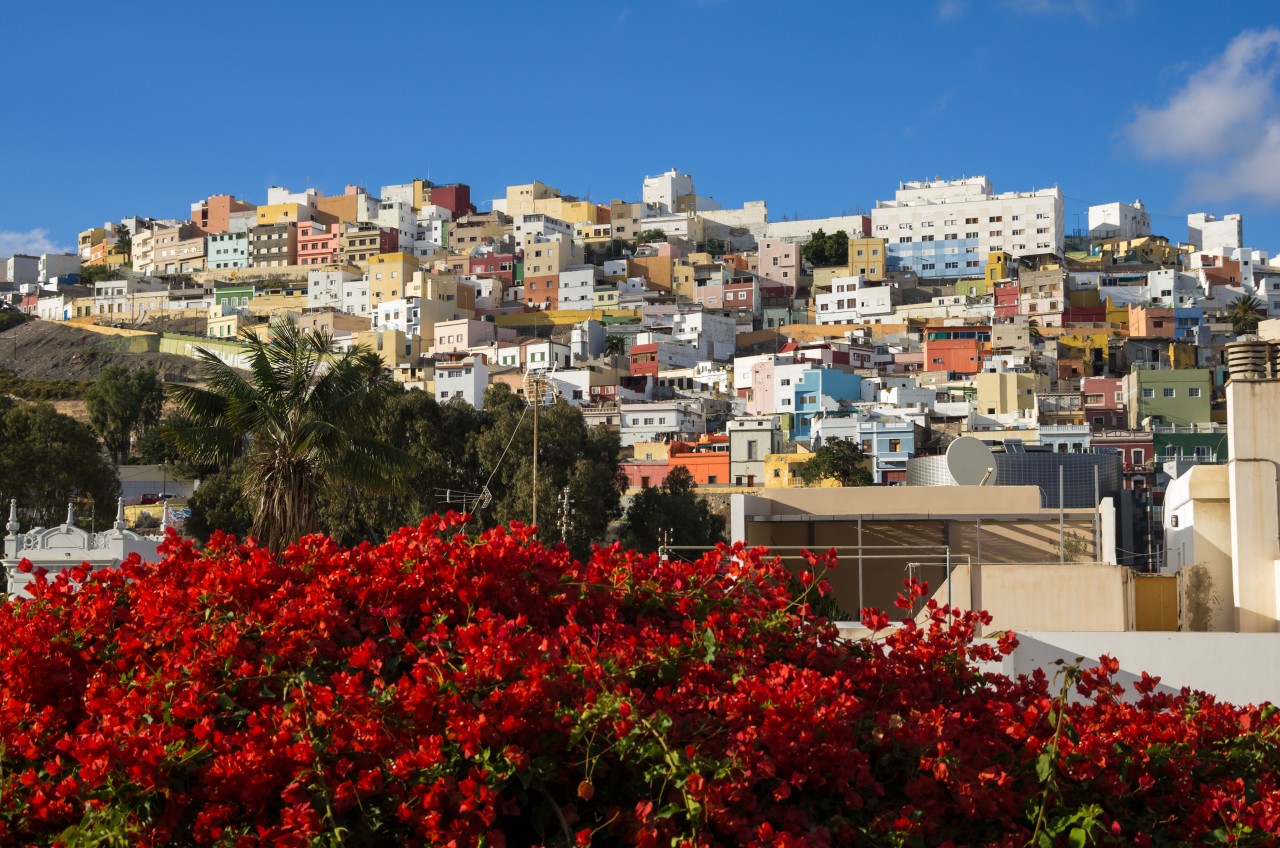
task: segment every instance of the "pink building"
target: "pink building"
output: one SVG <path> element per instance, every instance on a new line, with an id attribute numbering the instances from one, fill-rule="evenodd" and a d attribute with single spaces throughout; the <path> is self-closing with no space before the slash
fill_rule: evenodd
<path id="1" fill-rule="evenodd" d="M 1134 338 L 1173 338 L 1175 334 L 1175 322 L 1172 308 L 1132 305 L 1129 311 L 1129 337 Z"/>
<path id="2" fill-rule="evenodd" d="M 777 239 L 762 239 L 759 243 L 759 258 L 758 273 L 763 277 L 773 282 L 782 284 L 794 290 L 800 275 L 802 258 L 799 244 L 784 242 Z"/>
<path id="3" fill-rule="evenodd" d="M 313 222 L 307 222 L 300 228 L 298 238 L 298 265 L 320 265 L 337 264 L 340 260 L 340 239 L 339 234 L 340 224 L 321 225 Z"/>
<path id="4" fill-rule="evenodd" d="M 1098 377 L 1086 377 L 1083 383 L 1085 422 L 1089 424 L 1094 431 L 1123 428 L 1127 421 L 1122 378 Z"/>

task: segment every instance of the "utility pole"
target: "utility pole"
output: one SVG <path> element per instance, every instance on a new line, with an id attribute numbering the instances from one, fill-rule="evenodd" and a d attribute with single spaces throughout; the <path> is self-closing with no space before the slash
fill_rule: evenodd
<path id="1" fill-rule="evenodd" d="M 539 380 L 535 377 L 533 384 L 535 395 L 533 402 L 533 472 L 532 495 L 532 523 L 536 528 L 537 524 L 538 489 L 538 424 L 540 400 L 539 393 Z"/>

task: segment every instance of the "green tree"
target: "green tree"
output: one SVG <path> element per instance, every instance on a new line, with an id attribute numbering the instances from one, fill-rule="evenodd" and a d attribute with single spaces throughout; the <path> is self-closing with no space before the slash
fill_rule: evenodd
<path id="1" fill-rule="evenodd" d="M 242 479 L 244 472 L 244 460 L 239 460 L 221 470 L 204 476 L 189 501 L 190 515 L 184 525 L 184 531 L 204 544 L 216 529 L 243 538 L 250 532 L 253 521 L 251 500 L 245 497 L 245 491 Z"/>
<path id="2" fill-rule="evenodd" d="M 28 315 L 15 309 L 5 309 L 0 310 L 0 334 L 14 327 L 25 323 L 33 319 Z"/>
<path id="3" fill-rule="evenodd" d="M 244 376 L 205 349 L 198 349 L 206 387 L 175 385 L 169 390 L 179 412 L 190 423 L 165 430 L 191 463 L 224 466 L 242 454 L 246 461 L 240 478 L 245 492 L 254 501 L 252 533 L 269 549 L 279 551 L 294 539 L 320 529 L 320 496 L 326 488 L 345 482 L 376 490 L 397 488 L 414 465 L 411 456 L 371 435 L 395 386 L 376 353 L 361 345 L 339 354 L 327 333 L 302 331 L 290 320 L 273 324 L 269 341 L 247 332 L 243 337 L 250 376 Z"/>
<path id="4" fill-rule="evenodd" d="M 707 503 L 696 491 L 690 472 L 681 465 L 670 470 L 662 486 L 647 488 L 636 494 L 626 512 L 621 531 L 620 538 L 625 546 L 647 552 L 656 551 L 663 541 L 664 532 L 669 533 L 670 544 L 712 548 L 716 543 L 725 541 L 723 518 L 712 511 Z"/>
<path id="5" fill-rule="evenodd" d="M 442 405 L 431 395 L 416 389 L 393 394 L 374 428 L 373 436 L 414 458 L 416 462 L 399 493 L 371 491 L 352 483 L 340 483 L 325 490 L 322 499 L 322 526 L 339 542 L 350 545 L 365 541 L 380 542 L 400 527 L 417 525 L 425 515 L 437 512 L 474 510 L 477 504 L 466 496 L 479 493 L 484 481 L 476 440 L 486 425 L 484 414 L 457 397 Z"/>
<path id="6" fill-rule="evenodd" d="M 117 251 L 127 257 L 131 257 L 132 247 L 131 233 L 128 227 L 122 223 L 117 225 L 117 241 L 115 246 Z"/>
<path id="7" fill-rule="evenodd" d="M 660 228 L 654 228 L 641 231 L 636 238 L 636 244 L 652 242 L 665 241 L 667 237 L 665 231 Z"/>
<path id="8" fill-rule="evenodd" d="M 613 366 L 615 369 L 619 367 L 619 358 L 627 352 L 627 339 L 623 335 L 617 334 L 608 334 L 605 339 L 604 348 L 605 354 L 611 357 Z"/>
<path id="9" fill-rule="evenodd" d="M 565 541 L 577 557 L 588 553 L 593 542 L 603 541 L 612 521 L 621 515 L 621 499 L 624 481 L 619 469 L 620 439 L 602 427 L 587 427 L 580 412 L 561 400 L 539 410 L 537 491 L 540 537 L 547 541 Z M 533 411 L 503 384 L 491 385 L 485 396 L 486 427 L 477 440 L 479 457 L 495 501 L 482 518 L 486 523 L 531 522 L 533 501 Z M 561 499 L 567 486 L 574 512 L 569 518 L 567 539 L 561 530 Z"/>
<path id="10" fill-rule="evenodd" d="M 119 279 L 121 275 L 119 269 L 115 269 L 103 264 L 95 264 L 93 265 L 82 265 L 78 274 L 78 282 L 82 285 L 91 286 L 95 283 L 106 280 Z"/>
<path id="11" fill-rule="evenodd" d="M 83 395 L 91 425 L 101 439 L 117 465 L 127 463 L 134 437 L 159 422 L 164 402 L 164 386 L 155 371 L 150 369 L 133 371 L 121 366 L 114 365 L 103 368 L 95 381 Z"/>
<path id="12" fill-rule="evenodd" d="M 848 236 L 846 232 L 841 230 L 829 235 L 825 233 L 821 228 L 812 233 L 809 239 L 801 248 L 802 257 L 816 267 L 846 265 L 848 261 Z"/>
<path id="13" fill-rule="evenodd" d="M 872 474 L 866 467 L 866 457 L 857 443 L 844 439 L 830 439 L 825 442 L 815 451 L 812 458 L 801 465 L 795 474 L 807 485 L 812 485 L 826 479 L 836 479 L 843 487 L 864 486 L 872 485 L 874 481 Z"/>
<path id="14" fill-rule="evenodd" d="M 1261 315 L 1261 303 L 1255 298 L 1249 295 L 1241 295 L 1230 304 L 1228 315 L 1235 335 L 1251 334 L 1256 332 Z"/>
<path id="15" fill-rule="evenodd" d="M 90 428 L 44 403 L 26 404 L 0 397 L 0 440 L 6 447 L 0 454 L 0 501 L 7 516 L 8 501 L 13 498 L 29 521 L 46 527 L 60 523 L 65 519 L 67 501 L 72 498 L 88 498 L 98 505 L 97 514 L 114 514 L 114 502 L 118 495 L 119 485 L 115 471 Z"/>

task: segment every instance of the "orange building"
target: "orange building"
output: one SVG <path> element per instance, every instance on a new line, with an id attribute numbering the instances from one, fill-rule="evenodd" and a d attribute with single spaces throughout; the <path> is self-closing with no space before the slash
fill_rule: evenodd
<path id="1" fill-rule="evenodd" d="M 925 331 L 924 348 L 924 371 L 947 371 L 962 374 L 972 374 L 982 372 L 985 361 L 991 354 L 991 330 L 989 325 L 946 328 L 930 328 Z"/>
<path id="2" fill-rule="evenodd" d="M 730 482 L 730 451 L 728 434 L 704 434 L 695 442 L 672 442 L 669 449 L 668 468 L 685 467 L 689 472 L 695 485 L 722 485 Z"/>
<path id="3" fill-rule="evenodd" d="M 255 204 L 239 200 L 234 195 L 214 195 L 203 201 L 191 205 L 191 221 L 200 234 L 207 235 L 225 233 L 230 229 L 230 214 L 237 212 L 256 210 Z"/>

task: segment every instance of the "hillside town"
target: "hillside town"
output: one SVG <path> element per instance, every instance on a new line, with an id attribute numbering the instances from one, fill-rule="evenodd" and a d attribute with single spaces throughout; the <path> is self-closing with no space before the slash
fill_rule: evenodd
<path id="1" fill-rule="evenodd" d="M 818 496 L 803 512 L 866 516 L 897 511 L 901 528 L 920 512 L 1004 530 L 1008 561 L 1052 564 L 1073 559 L 1127 566 L 1132 573 L 1167 574 L 1192 561 L 1170 506 L 1171 492 L 1186 500 L 1197 468 L 1222 465 L 1229 453 L 1226 344 L 1270 334 L 1267 313 L 1280 314 L 1280 264 L 1247 242 L 1241 214 L 1188 213 L 1185 231 L 1156 233 L 1142 201 L 1096 205 L 1069 230 L 1059 187 L 997 192 L 985 176 L 904 182 L 868 211 L 817 219 L 771 219 L 765 200 L 727 209 L 697 192 L 693 176 L 675 169 L 643 179 L 637 200 L 593 201 L 538 182 L 509 186 L 504 197 L 474 202 L 468 184 L 422 180 L 335 194 L 270 186 L 264 204 L 220 194 L 192 203 L 186 219 L 131 217 L 81 231 L 76 253 L 8 256 L 0 266 L 11 307 L 47 323 L 126 339 L 131 350 L 187 356 L 205 348 L 232 366 L 244 365 L 244 333 L 268 335 L 279 318 L 329 333 L 339 347 L 369 346 L 399 383 L 481 409 L 489 386 L 503 384 L 534 405 L 560 399 L 621 439 L 623 472 L 631 493 L 661 485 L 674 468 L 685 468 L 699 492 L 724 506 L 730 538 L 779 546 L 823 543 L 833 528 L 772 521 L 791 490 L 843 485 L 801 473 L 825 445 L 852 443 L 870 488 Z M 992 497 L 977 503 L 963 493 L 923 511 L 921 496 L 955 485 L 991 485 Z M 986 445 L 975 480 L 949 460 L 950 446 Z M 954 528 L 943 525 L 909 535 L 949 546 Z M 1038 496 L 1004 504 L 997 493 L 1038 486 Z M 860 577 L 853 609 L 876 594 Z M 1048 529 L 1018 538 L 1021 525 Z"/>

